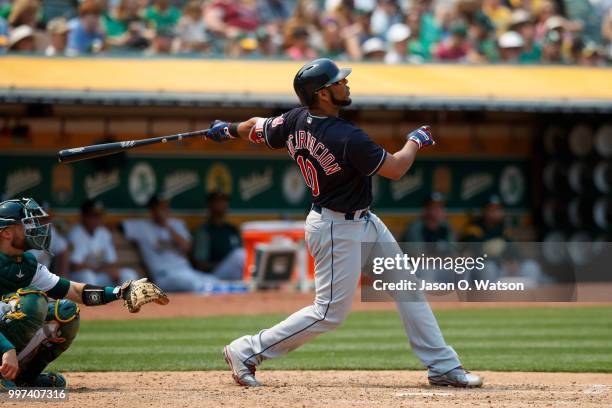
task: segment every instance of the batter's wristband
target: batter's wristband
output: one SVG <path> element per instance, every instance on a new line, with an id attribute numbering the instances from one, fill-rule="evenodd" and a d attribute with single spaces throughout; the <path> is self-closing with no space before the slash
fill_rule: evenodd
<path id="1" fill-rule="evenodd" d="M 235 138 L 237 138 L 239 137 L 238 128 L 238 123 L 228 123 L 228 128 L 229 134 Z"/>

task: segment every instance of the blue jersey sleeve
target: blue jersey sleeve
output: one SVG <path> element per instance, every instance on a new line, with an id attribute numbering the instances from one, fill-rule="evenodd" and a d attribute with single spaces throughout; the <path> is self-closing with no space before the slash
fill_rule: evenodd
<path id="1" fill-rule="evenodd" d="M 366 133 L 359 129 L 354 129 L 346 141 L 345 156 L 349 163 L 363 175 L 368 176 L 372 176 L 379 170 L 383 163 L 386 156 L 386 151 L 379 145 L 372 141 Z"/>

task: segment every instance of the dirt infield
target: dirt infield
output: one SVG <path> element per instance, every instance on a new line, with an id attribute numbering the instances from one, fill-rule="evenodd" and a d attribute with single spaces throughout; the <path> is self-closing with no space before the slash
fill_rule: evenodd
<path id="1" fill-rule="evenodd" d="M 259 388 L 244 388 L 235 386 L 228 372 L 211 371 L 207 372 L 90 373 L 69 373 L 69 401 L 59 403 L 45 403 L 45 407 L 74 408 L 101 406 L 120 406 L 136 408 L 153 407 L 336 407 L 449 407 L 458 406 L 507 407 L 528 406 L 532 408 L 569 406 L 586 407 L 612 407 L 612 374 L 604 374 L 485 372 L 485 388 L 471 390 L 431 387 L 426 384 L 425 372 L 401 371 L 263 371 L 258 377 L 267 386 Z M 23 403 L 5 403 L 1 406 L 23 406 Z"/>
<path id="2" fill-rule="evenodd" d="M 311 303 L 314 298 L 314 293 L 298 293 L 290 291 L 272 291 L 241 294 L 234 294 L 207 296 L 191 294 L 170 294 L 171 302 L 166 307 L 153 304 L 147 305 L 137 314 L 129 314 L 119 301 L 102 307 L 81 307 L 81 313 L 82 319 L 87 320 L 103 319 L 108 320 L 117 320 L 147 318 L 188 317 L 200 317 L 224 315 L 253 315 L 277 313 L 284 314 L 290 314 Z M 612 302 L 605 303 L 601 302 L 596 303 L 556 302 L 552 303 L 538 302 L 488 302 L 484 303 L 472 302 L 438 302 L 431 305 L 434 310 L 453 309 L 516 307 L 577 307 L 593 305 L 612 305 Z M 395 310 L 395 304 L 390 302 L 361 302 L 359 293 L 356 293 L 353 305 L 353 311 Z"/>

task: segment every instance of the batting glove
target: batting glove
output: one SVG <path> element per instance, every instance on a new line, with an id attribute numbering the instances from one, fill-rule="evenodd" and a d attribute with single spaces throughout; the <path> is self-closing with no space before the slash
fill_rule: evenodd
<path id="1" fill-rule="evenodd" d="M 220 143 L 236 138 L 232 136 L 229 129 L 230 125 L 228 122 L 221 121 L 216 119 L 211 125 L 210 129 L 205 133 L 205 137 L 214 141 Z"/>
<path id="2" fill-rule="evenodd" d="M 432 136 L 429 126 L 425 125 L 414 130 L 407 135 L 407 140 L 410 140 L 414 142 L 418 145 L 419 149 L 423 147 L 423 146 L 427 146 L 435 144 L 435 142 Z"/>

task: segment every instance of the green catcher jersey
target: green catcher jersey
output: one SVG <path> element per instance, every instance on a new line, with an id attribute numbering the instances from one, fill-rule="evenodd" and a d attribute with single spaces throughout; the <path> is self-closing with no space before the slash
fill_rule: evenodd
<path id="1" fill-rule="evenodd" d="M 10 256 L 0 252 L 0 296 L 4 296 L 17 290 L 24 287 L 33 286 L 45 292 L 52 298 L 61 299 L 66 295 L 70 286 L 70 281 L 54 274 L 48 270 L 46 266 L 39 264 L 34 256 L 28 252 L 18 256 Z"/>

